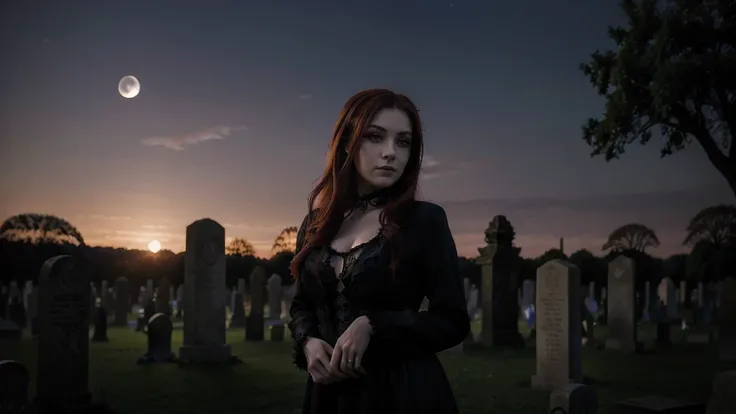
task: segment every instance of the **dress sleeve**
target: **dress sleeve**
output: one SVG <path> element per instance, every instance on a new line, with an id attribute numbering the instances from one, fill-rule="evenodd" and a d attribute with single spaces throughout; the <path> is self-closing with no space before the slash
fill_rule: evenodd
<path id="1" fill-rule="evenodd" d="M 365 313 L 374 329 L 372 340 L 379 341 L 394 354 L 409 355 L 419 353 L 436 353 L 452 347 L 464 341 L 470 330 L 470 324 L 459 266 L 456 246 L 449 228 L 445 211 L 439 206 L 429 203 L 430 207 L 419 223 L 418 242 L 422 243 L 419 276 L 423 280 L 424 292 L 429 301 L 428 311 L 418 312 L 413 310 L 391 311 L 377 311 Z"/>
<path id="2" fill-rule="evenodd" d="M 303 351 L 303 344 L 308 337 L 320 337 L 317 328 L 318 323 L 314 305 L 311 299 L 304 290 L 303 283 L 301 278 L 295 278 L 296 290 L 290 308 L 290 314 L 291 320 L 288 325 L 291 332 L 292 342 L 292 349 L 293 363 L 300 369 L 307 370 L 307 361 Z M 309 219 L 308 214 L 303 221 L 297 233 L 296 249 L 295 254 L 299 252 L 303 246 Z"/>

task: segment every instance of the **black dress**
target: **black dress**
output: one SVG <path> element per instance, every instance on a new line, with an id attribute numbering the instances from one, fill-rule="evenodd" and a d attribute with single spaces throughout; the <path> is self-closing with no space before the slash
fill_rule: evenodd
<path id="1" fill-rule="evenodd" d="M 458 263 L 457 253 L 444 210 L 436 204 L 416 201 L 412 207 L 412 220 L 400 229 L 402 252 L 394 278 L 389 271 L 390 250 L 382 234 L 346 253 L 335 252 L 329 246 L 315 247 L 307 256 L 301 269 L 290 311 L 294 363 L 299 369 L 306 370 L 306 360 L 302 348 L 305 337 L 318 337 L 333 345 L 355 318 L 365 314 L 371 322 L 374 330 L 362 362 L 367 374 L 330 385 L 317 384 L 307 375 L 306 391 L 302 409 L 302 414 L 455 414 L 458 410 L 452 390 L 436 353 L 461 343 L 469 333 L 470 325 Z M 336 253 L 344 256 L 343 270 L 338 280 L 329 261 Z M 309 216 L 302 223 L 297 236 L 297 251 L 302 247 Z M 428 311 L 419 312 L 420 304 L 425 296 L 429 299 Z"/>

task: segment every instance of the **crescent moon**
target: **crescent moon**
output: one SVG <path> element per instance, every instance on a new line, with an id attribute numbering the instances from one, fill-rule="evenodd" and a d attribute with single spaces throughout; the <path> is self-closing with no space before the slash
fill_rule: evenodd
<path id="1" fill-rule="evenodd" d="M 122 97 L 130 99 L 136 97 L 140 92 L 141 85 L 138 79 L 135 76 L 129 75 L 123 77 L 119 82 L 118 87 L 118 91 Z"/>

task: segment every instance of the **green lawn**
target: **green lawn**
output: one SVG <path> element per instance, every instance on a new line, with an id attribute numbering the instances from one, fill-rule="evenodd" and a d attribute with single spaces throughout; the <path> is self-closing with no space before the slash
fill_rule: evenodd
<path id="1" fill-rule="evenodd" d="M 242 364 L 223 367 L 193 367 L 181 368 L 174 364 L 139 366 L 134 361 L 146 351 L 146 336 L 121 328 L 110 328 L 110 343 L 90 343 L 90 389 L 96 400 L 107 400 L 118 413 L 198 413 L 255 412 L 265 414 L 298 413 L 306 375 L 291 365 L 289 343 L 245 342 L 243 330 L 228 332 L 227 339 L 236 355 L 242 359 Z M 586 380 L 597 390 L 602 414 L 613 413 L 612 404 L 621 399 L 652 394 L 702 401 L 707 399 L 717 366 L 714 352 L 707 347 L 688 347 L 680 345 L 671 350 L 641 355 L 633 355 L 590 349 L 584 351 L 583 364 Z M 518 351 L 486 350 L 467 346 L 464 355 L 443 354 L 442 359 L 455 390 L 463 414 L 513 413 L 545 413 L 549 394 L 529 389 L 529 378 L 535 372 L 534 348 Z M 0 358 L 16 359 L 28 366 L 33 378 L 35 371 L 36 348 L 34 340 L 26 339 L 19 342 L 0 342 Z M 173 351 L 177 352 L 182 340 L 182 330 L 174 330 Z M 642 338 L 652 337 L 651 327 L 640 328 Z M 31 394 L 35 394 L 35 383 L 31 381 Z M 598 336 L 605 334 L 604 329 L 597 329 Z"/>

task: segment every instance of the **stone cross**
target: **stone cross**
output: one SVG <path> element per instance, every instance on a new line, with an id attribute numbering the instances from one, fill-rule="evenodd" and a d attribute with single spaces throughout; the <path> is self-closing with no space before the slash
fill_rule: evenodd
<path id="1" fill-rule="evenodd" d="M 42 267 L 39 279 L 39 322 L 36 403 L 41 412 L 56 410 L 67 412 L 83 412 L 91 405 L 91 397 L 88 390 L 89 350 L 88 316 L 90 312 L 89 299 L 90 294 L 89 275 L 80 260 L 67 255 L 53 257 L 47 260 Z"/>
<path id="2" fill-rule="evenodd" d="M 537 268 L 536 295 L 536 358 L 537 372 L 531 379 L 533 389 L 550 391 L 561 388 L 572 382 L 577 383 L 582 381 L 581 341 L 582 335 L 580 285 L 579 269 L 568 261 L 554 259 Z"/>
<path id="3" fill-rule="evenodd" d="M 225 243 L 225 229 L 216 221 L 209 219 L 201 219 L 190 224 L 186 230 L 184 317 L 184 328 L 183 343 L 179 352 L 179 359 L 186 363 L 199 362 L 229 362 L 233 360 L 231 348 L 226 342 L 225 296 L 226 268 Z"/>

